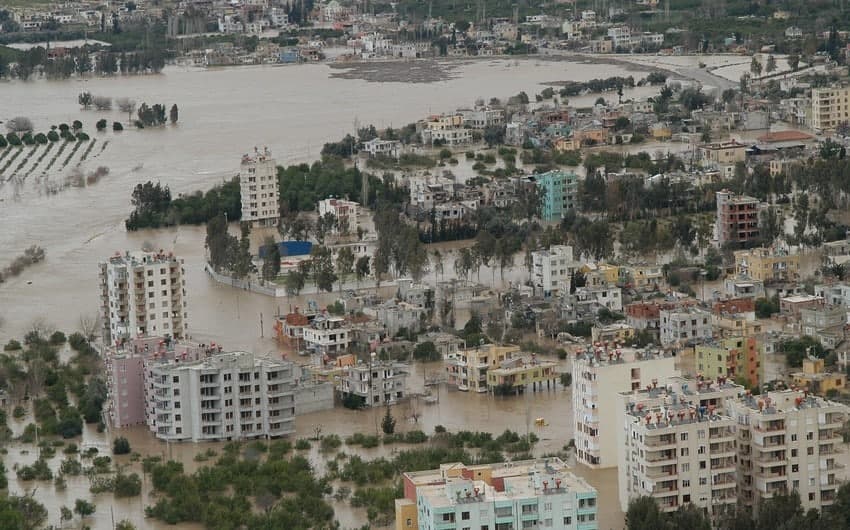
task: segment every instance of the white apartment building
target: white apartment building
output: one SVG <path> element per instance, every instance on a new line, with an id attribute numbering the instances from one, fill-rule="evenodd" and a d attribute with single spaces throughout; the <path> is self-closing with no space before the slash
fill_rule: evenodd
<path id="1" fill-rule="evenodd" d="M 118 254 L 99 264 L 100 272 L 102 334 L 105 344 L 122 341 L 142 335 L 162 334 L 177 338 L 185 337 L 188 329 L 188 316 L 183 261 L 172 254 L 161 252 L 127 252 L 123 255 Z"/>
<path id="2" fill-rule="evenodd" d="M 260 358 L 249 352 L 229 352 L 215 354 L 196 361 L 182 361 L 178 358 L 146 361 L 145 380 L 146 415 L 149 428 L 158 438 L 173 441 L 206 441 L 285 436 L 295 432 L 294 420 L 295 410 L 292 363 Z"/>
<path id="3" fill-rule="evenodd" d="M 536 251 L 532 253 L 532 275 L 534 287 L 537 294 L 541 294 L 546 297 L 570 292 L 571 276 L 580 265 L 573 260 L 573 247 L 566 245 L 556 245 L 547 250 Z"/>
<path id="4" fill-rule="evenodd" d="M 814 287 L 814 294 L 824 299 L 826 304 L 830 306 L 839 306 L 845 308 L 850 308 L 850 285 L 843 283 L 837 283 L 833 284 L 816 284 Z"/>
<path id="5" fill-rule="evenodd" d="M 627 348 L 607 351 L 599 349 L 578 354 L 572 360 L 573 388 L 573 423 L 577 454 L 577 461 L 591 468 L 616 467 L 619 449 L 616 432 L 601 432 L 607 429 L 613 429 L 616 423 L 619 406 L 618 393 L 640 389 L 679 374 L 675 368 L 675 358 L 660 352 Z"/>
<path id="6" fill-rule="evenodd" d="M 348 200 L 332 198 L 322 200 L 318 202 L 318 213 L 321 218 L 330 213 L 336 219 L 337 224 L 332 233 L 357 233 L 357 229 L 359 225 L 358 217 L 360 205 L 356 202 Z"/>
<path id="7" fill-rule="evenodd" d="M 640 496 L 652 496 L 664 512 L 671 512 L 688 503 L 706 510 L 713 519 L 735 507 L 737 493 L 735 423 L 724 411 L 724 405 L 744 393 L 745 388 L 721 379 L 716 382 L 691 380 L 675 377 L 655 387 L 620 394 L 618 444 L 621 448 L 618 459 L 620 504 L 626 511 L 630 500 Z"/>
<path id="8" fill-rule="evenodd" d="M 847 419 L 848 408 L 844 405 L 808 395 L 802 391 L 786 390 L 770 392 L 766 396 L 747 396 L 727 404 L 727 410 L 737 425 L 739 498 L 742 504 L 757 507 L 760 501 L 779 493 L 799 492 L 803 509 L 820 509 L 833 503 L 839 484 L 842 438 L 839 431 Z"/>
<path id="9" fill-rule="evenodd" d="M 256 148 L 253 156 L 247 154 L 242 156 L 240 176 L 240 184 L 242 221 L 250 223 L 254 226 L 276 226 L 280 216 L 279 205 L 279 190 L 276 163 L 267 147 L 261 154 Z"/>
<path id="10" fill-rule="evenodd" d="M 612 40 L 614 47 L 621 47 L 628 48 L 633 45 L 632 33 L 630 28 L 626 26 L 616 26 L 608 28 L 607 34 Z"/>
<path id="11" fill-rule="evenodd" d="M 383 140 L 378 137 L 363 143 L 363 148 L 371 157 L 379 156 L 383 156 L 395 158 L 399 157 L 401 149 L 401 144 L 399 141 L 391 140 Z"/>
<path id="12" fill-rule="evenodd" d="M 850 86 L 834 87 L 812 88 L 812 100 L 811 125 L 814 130 L 819 131 L 834 130 L 840 123 L 850 120 Z"/>
<path id="13" fill-rule="evenodd" d="M 702 342 L 711 339 L 713 335 L 710 313 L 695 307 L 691 307 L 673 310 L 660 310 L 660 341 L 663 346 L 669 346 L 691 344 Z"/>
<path id="14" fill-rule="evenodd" d="M 344 372 L 338 381 L 338 390 L 344 396 L 354 395 L 362 399 L 365 406 L 393 405 L 403 399 L 407 391 L 406 383 L 408 375 L 407 365 L 393 362 L 375 361 L 366 364 L 362 361 L 357 364 L 345 367 Z"/>
<path id="15" fill-rule="evenodd" d="M 316 317 L 310 324 L 310 326 L 303 329 L 303 338 L 305 349 L 324 354 L 332 354 L 343 353 L 347 350 L 352 339 L 352 334 L 351 329 L 347 326 L 344 318 L 335 316 L 322 315 Z"/>
<path id="16" fill-rule="evenodd" d="M 458 113 L 463 117 L 463 126 L 474 129 L 484 129 L 487 127 L 504 125 L 505 121 L 504 112 L 502 109 L 491 108 L 486 106 L 477 106 L 472 109 L 459 109 Z"/>
<path id="17" fill-rule="evenodd" d="M 455 146 L 472 143 L 472 134 L 471 130 L 462 128 L 440 128 L 438 129 L 426 129 L 421 132 L 423 143 L 440 143 L 447 146 Z"/>

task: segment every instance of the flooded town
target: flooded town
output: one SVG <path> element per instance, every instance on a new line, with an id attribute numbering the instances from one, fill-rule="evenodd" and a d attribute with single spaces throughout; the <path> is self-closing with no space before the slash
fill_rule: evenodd
<path id="1" fill-rule="evenodd" d="M 850 96 L 848 8 L 843 3 L 652 0 L 616 3 L 572 0 L 537 5 L 486 0 L 372 3 L 343 0 L 0 0 L 0 528 L 6 529 L 567 530 L 850 529 L 850 264 Z"/>

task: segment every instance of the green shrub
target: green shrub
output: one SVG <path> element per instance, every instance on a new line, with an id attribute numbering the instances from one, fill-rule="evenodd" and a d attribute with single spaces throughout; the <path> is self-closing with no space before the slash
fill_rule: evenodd
<path id="1" fill-rule="evenodd" d="M 118 455 L 129 454 L 131 451 L 131 447 L 129 441 L 124 437 L 119 437 L 114 440 L 113 445 L 113 454 Z"/>
<path id="2" fill-rule="evenodd" d="M 4 136 L 0 135 L 0 149 L 6 148 L 8 145 L 8 143 Z"/>
<path id="3" fill-rule="evenodd" d="M 112 129 L 116 132 L 123 131 L 123 125 L 119 122 L 113 122 Z"/>
<path id="4" fill-rule="evenodd" d="M 52 142 L 57 142 L 60 138 L 59 134 L 54 130 L 52 130 L 47 133 L 47 139 Z"/>
<path id="5" fill-rule="evenodd" d="M 21 141 L 21 140 L 16 133 L 12 132 L 11 132 L 6 135 L 6 139 L 11 146 L 20 146 L 22 142 Z"/>
<path id="6" fill-rule="evenodd" d="M 20 342 L 14 339 L 11 339 L 4 347 L 4 351 L 12 351 L 19 350 L 23 347 L 22 346 Z"/>
<path id="7" fill-rule="evenodd" d="M 99 131 L 104 131 L 107 127 L 107 120 L 105 119 L 101 119 L 96 122 L 96 129 Z"/>
<path id="8" fill-rule="evenodd" d="M 304 438 L 301 438 L 296 441 L 295 445 L 295 449 L 298 450 L 309 450 L 311 447 L 310 441 Z"/>
<path id="9" fill-rule="evenodd" d="M 35 144 L 35 141 L 31 132 L 26 132 L 21 138 L 22 143 L 26 145 L 30 146 Z"/>
<path id="10" fill-rule="evenodd" d="M 43 145 L 48 143 L 48 137 L 43 133 L 39 133 L 34 136 L 34 140 L 39 144 Z"/>
<path id="11" fill-rule="evenodd" d="M 88 141 L 90 138 L 86 133 L 82 132 L 77 132 L 76 137 L 77 141 Z"/>

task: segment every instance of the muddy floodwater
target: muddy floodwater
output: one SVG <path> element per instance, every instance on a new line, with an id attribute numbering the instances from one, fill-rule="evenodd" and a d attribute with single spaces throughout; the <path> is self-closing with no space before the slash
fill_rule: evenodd
<path id="1" fill-rule="evenodd" d="M 79 327 L 80 316 L 96 315 L 98 305 L 97 263 L 115 252 L 140 248 L 145 242 L 186 259 L 190 332 L 194 339 L 275 356 L 282 354 L 272 338 L 273 315 L 314 298 L 321 306 L 336 298 L 337 293 L 277 299 L 234 289 L 211 281 L 203 272 L 203 227 L 187 227 L 127 233 L 122 223 L 130 211 L 130 192 L 137 183 L 152 180 L 169 185 L 173 195 L 208 188 L 236 174 L 241 154 L 267 144 L 281 165 L 317 159 L 323 143 L 353 132 L 356 123 L 398 127 L 433 113 L 449 112 L 483 98 L 505 98 L 525 90 L 532 98 L 547 82 L 633 75 L 640 79 L 649 68 L 584 62 L 497 59 L 454 63 L 443 77 L 414 83 L 369 81 L 375 76 L 351 74 L 322 65 L 212 69 L 167 68 L 163 75 L 63 81 L 0 82 L 0 121 L 23 115 L 31 118 L 38 132 L 78 119 L 96 141 L 90 153 L 34 153 L 0 174 L 0 267 L 35 243 L 46 250 L 46 260 L 0 286 L 0 343 L 23 335 L 37 319 L 70 333 Z M 560 388 L 509 399 L 439 389 L 439 403 L 428 405 L 414 401 L 398 408 L 400 428 L 431 431 L 438 424 L 450 430 L 533 431 L 540 439 L 536 454 L 558 451 L 571 439 L 569 390 Z M 94 132 L 94 123 L 100 119 L 127 122 L 128 117 L 117 110 L 102 112 L 80 110 L 76 96 L 84 91 L 103 96 L 180 106 L 180 124 L 159 129 Z M 59 507 L 80 498 L 92 498 L 87 477 L 68 477 L 66 490 L 56 492 L 51 483 L 19 483 L 10 468 L 36 460 L 36 447 L 11 444 L 6 459 L 12 492 L 30 491 L 50 509 L 50 524 L 59 524 Z M 112 528 L 113 520 L 129 519 L 140 528 L 173 528 L 144 518 L 144 506 L 154 502 L 147 476 L 141 498 L 115 500 L 110 493 L 93 497 L 98 509 L 87 523 L 96 529 Z M 297 417 L 298 436 L 312 436 L 316 427 L 342 435 L 377 428 L 379 411 L 357 412 L 340 409 Z M 221 444 L 181 444 L 166 446 L 141 427 L 120 432 L 142 456 L 158 454 L 180 460 L 190 470 L 197 468 L 194 455 L 210 447 L 220 450 Z M 593 471 L 577 468 L 600 491 L 600 528 L 621 528 L 623 518 L 617 506 L 616 470 Z M 80 445 L 110 453 L 112 432 L 99 433 L 87 426 Z M 336 515 L 345 528 L 365 524 L 365 512 L 335 502 Z M 109 173 L 83 187 L 69 186 L 76 174 L 89 175 L 101 166 Z M 416 366 L 411 381 L 414 393 L 422 388 L 426 371 L 441 371 L 440 365 Z M 372 457 L 390 453 L 400 445 L 367 450 L 344 450 Z M 517 268 L 505 270 L 505 281 L 520 281 L 526 273 Z M 626 97 L 655 95 L 656 89 L 642 87 L 625 93 Z M 501 273 L 482 268 L 481 281 L 500 281 Z M 596 96 L 574 98 L 574 104 L 591 105 Z M 322 459 L 314 447 L 309 455 L 319 470 Z M 63 457 L 61 451 L 49 462 L 55 471 Z M 9 420 L 18 434 L 27 421 Z M 451 276 L 451 244 L 444 273 Z M 534 427 L 534 418 L 544 418 L 548 426 Z M 140 471 L 126 456 L 116 460 Z M 49 159 L 60 160 L 48 170 Z"/>

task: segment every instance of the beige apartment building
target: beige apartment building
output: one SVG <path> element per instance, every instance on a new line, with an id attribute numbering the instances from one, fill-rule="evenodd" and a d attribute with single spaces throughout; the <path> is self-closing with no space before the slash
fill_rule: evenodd
<path id="1" fill-rule="evenodd" d="M 242 221 L 250 223 L 254 226 L 276 226 L 280 217 L 279 206 L 279 189 L 276 163 L 267 147 L 261 152 L 256 149 L 253 155 L 243 155 L 241 163 L 240 180 L 240 186 Z"/>
<path id="2" fill-rule="evenodd" d="M 812 88 L 812 117 L 811 121 L 813 129 L 821 131 L 830 130 L 834 130 L 840 123 L 850 120 L 850 87 L 834 87 Z"/>

